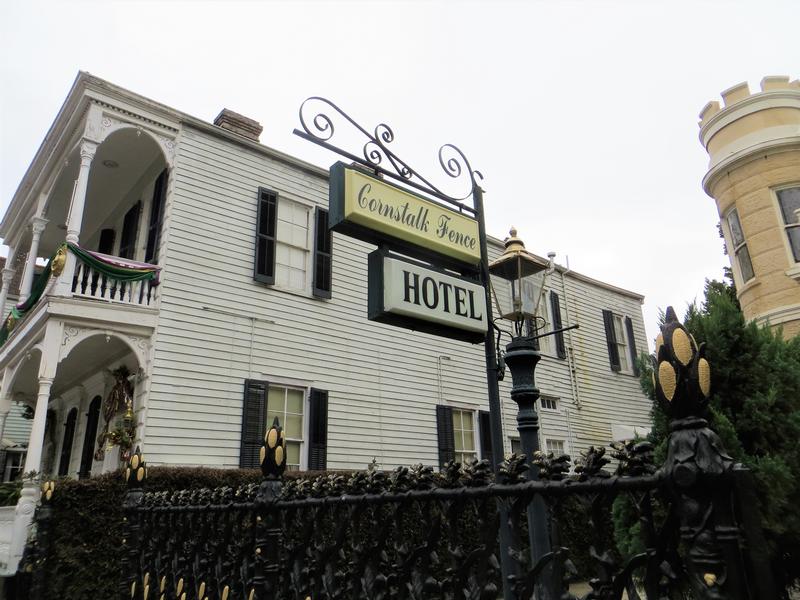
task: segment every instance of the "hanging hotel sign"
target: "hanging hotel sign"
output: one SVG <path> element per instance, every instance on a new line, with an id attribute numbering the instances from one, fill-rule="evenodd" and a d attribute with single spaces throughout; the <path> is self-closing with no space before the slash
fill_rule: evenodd
<path id="1" fill-rule="evenodd" d="M 480 262 L 480 251 L 478 221 L 411 192 L 385 182 L 362 171 L 339 162 L 331 166 L 330 177 L 329 217 L 331 229 L 375 244 L 388 244 L 403 252 L 417 256 L 439 256 L 448 258 L 473 267 Z"/>
<path id="2" fill-rule="evenodd" d="M 477 343 L 483 341 L 487 328 L 485 296 L 483 287 L 476 281 L 457 276 L 423 265 L 411 260 L 388 254 L 385 250 L 378 249 L 368 256 L 369 287 L 368 294 L 368 319 L 424 332 Z"/>

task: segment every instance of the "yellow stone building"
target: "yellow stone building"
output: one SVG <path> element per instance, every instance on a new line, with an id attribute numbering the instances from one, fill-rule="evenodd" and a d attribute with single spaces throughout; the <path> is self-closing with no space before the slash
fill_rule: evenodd
<path id="1" fill-rule="evenodd" d="M 800 81 L 772 75 L 761 80 L 761 92 L 751 93 L 746 82 L 722 91 L 723 107 L 716 101 L 709 102 L 700 113 L 700 139 L 710 157 L 708 171 L 703 180 L 704 191 L 715 199 L 742 309 L 747 319 L 782 327 L 786 338 L 800 334 Z"/>

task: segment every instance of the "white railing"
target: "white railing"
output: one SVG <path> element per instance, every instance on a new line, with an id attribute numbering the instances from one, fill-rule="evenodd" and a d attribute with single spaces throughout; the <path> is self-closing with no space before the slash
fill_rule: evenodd
<path id="1" fill-rule="evenodd" d="M 110 276 L 101 273 L 81 261 L 76 261 L 75 273 L 72 284 L 72 296 L 110 302 L 141 306 L 154 306 L 157 296 L 158 286 L 151 281 L 141 281 L 125 282 L 119 281 Z"/>

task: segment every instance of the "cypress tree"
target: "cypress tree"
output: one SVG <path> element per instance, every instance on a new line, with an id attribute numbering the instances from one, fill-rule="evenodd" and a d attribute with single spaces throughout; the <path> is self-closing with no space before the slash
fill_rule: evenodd
<path id="1" fill-rule="evenodd" d="M 736 291 L 731 282 L 706 281 L 704 302 L 689 305 L 684 322 L 698 343 L 707 343 L 707 359 L 711 365 L 713 397 L 709 409 L 709 419 L 712 427 L 720 436 L 729 454 L 752 470 L 759 504 L 751 509 L 758 511 L 770 550 L 776 578 L 786 591 L 800 582 L 800 336 L 785 341 L 780 330 L 746 322 L 736 297 Z M 663 461 L 668 433 L 668 420 L 656 403 L 652 387 L 652 361 L 644 354 L 640 359 L 641 387 L 653 401 L 652 413 L 654 426 L 649 438 L 656 445 L 656 461 Z M 631 508 L 618 501 L 614 508 L 617 543 L 621 552 L 628 554 L 642 549 L 635 538 L 637 523 L 631 521 Z"/>

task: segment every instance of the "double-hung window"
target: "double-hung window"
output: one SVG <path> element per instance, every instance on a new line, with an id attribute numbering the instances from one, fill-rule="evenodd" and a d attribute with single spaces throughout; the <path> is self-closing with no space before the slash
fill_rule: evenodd
<path id="1" fill-rule="evenodd" d="M 742 285 L 754 277 L 754 272 L 749 252 L 738 215 L 738 211 L 735 208 L 728 213 L 726 219 L 733 248 L 733 253 L 735 256 Z"/>
<path id="2" fill-rule="evenodd" d="M 603 310 L 603 317 L 609 358 L 611 370 L 629 374 L 638 375 L 638 368 L 636 364 L 637 354 L 632 319 L 609 310 Z"/>
<path id="3" fill-rule="evenodd" d="M 792 187 L 776 191 L 784 227 L 792 257 L 795 263 L 800 263 L 800 187 Z"/>
<path id="4" fill-rule="evenodd" d="M 475 435 L 474 414 L 472 411 L 460 410 L 453 410 L 453 423 L 454 441 L 455 461 L 464 464 L 470 464 L 477 456 L 475 441 Z"/>
<path id="5" fill-rule="evenodd" d="M 554 457 L 558 457 L 565 454 L 565 441 L 561 439 L 545 438 L 545 451 L 549 453 L 553 453 Z"/>
<path id="6" fill-rule="evenodd" d="M 325 470 L 327 462 L 327 434 L 328 392 L 324 390 L 258 380 L 246 380 L 244 387 L 244 402 L 242 414 L 242 430 L 239 465 L 244 468 L 254 468 L 259 466 L 259 452 L 266 432 L 277 418 L 284 432 L 286 441 L 286 465 L 289 470 L 307 469 L 312 470 Z"/>
<path id="7" fill-rule="evenodd" d="M 309 288 L 315 297 L 330 298 L 332 285 L 332 249 L 331 234 L 328 228 L 328 212 L 320 207 L 313 211 L 309 205 L 280 196 L 275 192 L 260 187 L 258 197 L 254 268 L 254 279 L 289 291 L 309 293 Z M 311 246 L 313 239 L 313 254 Z"/>
<path id="8" fill-rule="evenodd" d="M 278 205 L 277 218 L 275 281 L 276 286 L 290 290 L 303 292 L 307 290 L 307 279 L 309 255 L 309 249 L 310 209 L 305 205 L 282 197 Z"/>
<path id="9" fill-rule="evenodd" d="M 286 442 L 286 462 L 288 470 L 299 470 L 301 463 L 300 459 L 303 440 L 303 433 L 305 394 L 304 389 L 270 385 L 268 389 L 266 421 L 266 426 L 270 427 L 276 417 L 282 426 Z"/>
<path id="10" fill-rule="evenodd" d="M 477 411 L 442 405 L 438 405 L 436 409 L 439 462 L 440 468 L 450 461 L 466 464 L 477 458 L 492 462 L 494 454 L 492 448 L 490 419 L 488 411 Z"/>

